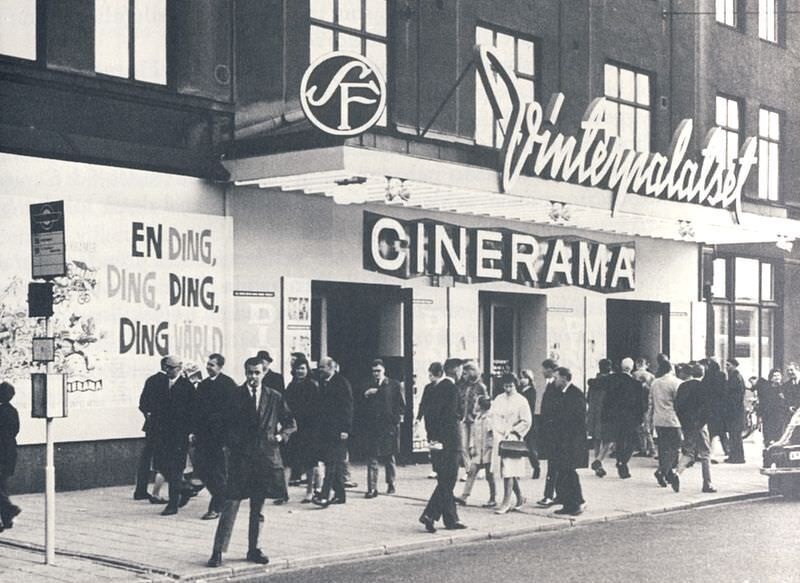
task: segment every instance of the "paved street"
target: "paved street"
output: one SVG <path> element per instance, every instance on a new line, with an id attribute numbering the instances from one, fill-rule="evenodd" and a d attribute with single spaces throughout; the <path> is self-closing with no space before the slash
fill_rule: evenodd
<path id="1" fill-rule="evenodd" d="M 403 583 L 487 581 L 602 582 L 671 581 L 675 582 L 710 581 L 785 583 L 800 581 L 799 557 L 800 507 L 799 503 L 773 498 L 690 510 L 565 530 L 484 542 L 403 556 L 279 574 L 266 578 L 271 583 L 287 583 L 299 581 L 306 583 Z"/>

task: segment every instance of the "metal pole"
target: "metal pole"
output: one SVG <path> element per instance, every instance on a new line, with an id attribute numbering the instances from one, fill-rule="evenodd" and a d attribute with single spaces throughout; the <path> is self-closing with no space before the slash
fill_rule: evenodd
<path id="1" fill-rule="evenodd" d="M 46 482 L 45 495 L 45 535 L 46 565 L 53 565 L 55 562 L 55 478 L 54 455 L 53 424 L 53 418 L 47 416 L 46 421 L 46 455 L 45 478 Z M 50 318 L 46 318 L 46 332 L 47 336 L 51 336 L 51 325 Z M 52 363 L 48 362 L 46 366 L 48 374 L 51 373 Z"/>

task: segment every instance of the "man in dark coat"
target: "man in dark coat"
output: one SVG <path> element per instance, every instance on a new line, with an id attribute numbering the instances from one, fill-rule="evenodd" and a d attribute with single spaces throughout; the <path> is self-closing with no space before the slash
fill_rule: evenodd
<path id="1" fill-rule="evenodd" d="M 375 498 L 378 494 L 377 488 L 379 464 L 384 464 L 387 487 L 387 494 L 395 494 L 397 441 L 399 434 L 401 420 L 405 407 L 405 401 L 401 385 L 398 381 L 387 377 L 383 360 L 377 358 L 372 364 L 372 382 L 363 394 L 364 403 L 363 416 L 369 458 L 367 472 L 368 488 L 364 498 Z"/>
<path id="2" fill-rule="evenodd" d="M 230 406 L 230 401 L 237 387 L 233 379 L 221 372 L 225 362 L 223 355 L 214 353 L 209 356 L 206 366 L 208 377 L 200 382 L 196 390 L 195 396 L 193 425 L 194 439 L 199 465 L 200 474 L 211 496 L 207 512 L 201 518 L 205 520 L 217 519 L 221 511 L 224 500 L 227 474 L 227 463 L 224 451 L 225 427 L 225 416 Z"/>
<path id="3" fill-rule="evenodd" d="M 265 388 L 270 388 L 282 394 L 285 392 L 285 386 L 284 379 L 282 375 L 270 369 L 273 359 L 268 351 L 258 351 L 257 356 L 265 366 L 265 374 L 262 383 Z"/>
<path id="4" fill-rule="evenodd" d="M 626 358 L 621 361 L 620 372 L 611 374 L 608 378 L 608 388 L 603 404 L 602 424 L 614 433 L 613 441 L 616 445 L 616 465 L 619 477 L 623 479 L 631 478 L 628 464 L 638 439 L 637 432 L 644 413 L 644 404 L 642 398 L 642 384 L 632 377 L 634 363 L 631 358 Z"/>
<path id="5" fill-rule="evenodd" d="M 348 440 L 352 430 L 353 406 L 352 389 L 347 379 L 337 372 L 338 365 L 331 357 L 321 358 L 319 367 L 321 376 L 320 385 L 320 408 L 324 413 L 320 421 L 320 439 L 322 444 L 326 473 L 320 495 L 311 499 L 313 503 L 323 508 L 331 504 L 342 504 L 346 503 L 345 478 L 345 468 Z M 330 497 L 331 488 L 334 496 Z"/>
<path id="6" fill-rule="evenodd" d="M 287 449 L 290 453 L 292 471 L 297 477 L 305 473 L 307 478 L 306 496 L 302 502 L 307 503 L 311 501 L 315 485 L 315 472 L 318 462 L 322 460 L 322 455 L 319 436 L 319 427 L 321 415 L 319 387 L 310 375 L 310 365 L 305 355 L 299 355 L 292 360 L 292 373 L 293 379 L 286 388 L 285 397 L 286 402 L 295 419 L 297 430 L 291 437 Z"/>
<path id="7" fill-rule="evenodd" d="M 18 413 L 16 409 L 11 403 L 15 393 L 14 386 L 7 382 L 1 382 L 0 387 L 0 532 L 13 527 L 13 519 L 21 512 L 20 508 L 12 503 L 8 494 L 8 480 L 14 474 L 17 460 L 17 446 L 16 439 L 20 426 Z"/>
<path id="8" fill-rule="evenodd" d="M 703 481 L 702 492 L 707 493 L 717 492 L 711 482 L 710 467 L 710 441 L 706 426 L 709 420 L 710 400 L 707 390 L 707 385 L 702 382 L 705 371 L 700 363 L 693 362 L 689 364 L 690 379 L 683 382 L 678 388 L 675 400 L 675 410 L 680 422 L 683 435 L 682 452 L 676 471 L 672 475 L 670 481 L 674 491 L 678 492 L 680 487 L 680 474 L 698 460 L 701 464 Z"/>
<path id="9" fill-rule="evenodd" d="M 425 417 L 426 431 L 430 445 L 433 468 L 437 475 L 437 485 L 428 502 L 419 520 L 425 527 L 427 531 L 432 533 L 436 531 L 435 522 L 442 518 L 446 528 L 451 530 L 467 528 L 459 519 L 453 490 L 457 482 L 461 444 L 460 431 L 460 394 L 455 382 L 461 377 L 463 362 L 459 359 L 450 358 L 444 364 L 445 376 L 432 388 L 430 396 L 426 404 Z"/>
<path id="10" fill-rule="evenodd" d="M 150 495 L 147 491 L 155 447 L 154 443 L 155 435 L 153 429 L 152 414 L 156 404 L 156 395 L 163 384 L 167 381 L 166 363 L 168 357 L 163 357 L 160 363 L 160 371 L 146 379 L 139 401 L 139 409 L 144 417 L 144 423 L 142 429 L 145 435 L 144 446 L 140 455 L 137 467 L 135 492 L 133 496 L 135 500 L 149 500 L 154 503 L 158 500 Z"/>
<path id="11" fill-rule="evenodd" d="M 561 392 L 555 385 L 555 372 L 558 367 L 555 361 L 551 359 L 545 359 L 542 363 L 542 371 L 545 378 L 545 385 L 542 397 L 539 417 L 534 423 L 537 433 L 538 452 L 540 459 L 548 459 L 543 498 L 536 503 L 545 508 L 556 504 L 557 469 L 552 460 L 552 453 L 554 445 L 555 431 L 553 413 L 557 402 L 560 398 Z"/>
<path id="12" fill-rule="evenodd" d="M 725 423 L 729 440 L 729 454 L 724 463 L 745 464 L 743 446 L 743 433 L 745 419 L 744 398 L 746 388 L 744 380 L 738 369 L 739 364 L 736 359 L 731 359 L 726 362 L 727 381 L 726 386 L 726 416 Z"/>
<path id="13" fill-rule="evenodd" d="M 266 498 L 277 498 L 283 496 L 284 490 L 283 464 L 279 448 L 295 429 L 294 421 L 281 393 L 261 385 L 265 373 L 263 362 L 257 357 L 250 357 L 245 363 L 246 383 L 234 389 L 225 423 L 225 444 L 229 450 L 229 469 L 225 500 L 215 535 L 212 555 L 207 566 L 218 567 L 222 562 L 222 553 L 227 551 L 241 500 L 248 498 L 250 507 L 249 516 L 247 560 L 259 564 L 267 564 L 269 560 L 260 549 L 259 542 L 263 506 Z"/>
<path id="14" fill-rule="evenodd" d="M 789 409 L 782 384 L 783 376 L 780 369 L 773 369 L 769 372 L 768 379 L 759 378 L 755 385 L 754 389 L 757 395 L 759 412 L 762 420 L 762 429 L 764 448 L 781 438 L 789 418 Z"/>
<path id="15" fill-rule="evenodd" d="M 586 436 L 586 402 L 582 392 L 571 383 L 572 375 L 568 368 L 560 367 L 556 370 L 554 384 L 560 392 L 560 397 L 555 401 L 552 415 L 553 419 L 553 438 L 551 463 L 556 467 L 558 484 L 557 488 L 559 503 L 564 506 L 555 514 L 574 515 L 582 514 L 584 501 L 580 482 L 575 468 L 585 467 L 588 463 Z"/>
<path id="16" fill-rule="evenodd" d="M 162 363 L 167 374 L 155 377 L 150 401 L 148 406 L 151 410 L 150 414 L 151 430 L 153 434 L 154 462 L 155 469 L 161 473 L 169 484 L 169 502 L 161 514 L 166 516 L 176 514 L 179 506 L 187 500 L 184 490 L 183 476 L 188 448 L 188 437 L 192 428 L 194 388 L 182 373 L 182 362 L 174 356 L 167 356 Z"/>
<path id="17" fill-rule="evenodd" d="M 797 410 L 800 409 L 800 367 L 796 362 L 791 362 L 786 366 L 786 371 L 788 379 L 786 383 L 783 384 L 782 389 L 789 411 L 787 417 L 787 424 Z"/>

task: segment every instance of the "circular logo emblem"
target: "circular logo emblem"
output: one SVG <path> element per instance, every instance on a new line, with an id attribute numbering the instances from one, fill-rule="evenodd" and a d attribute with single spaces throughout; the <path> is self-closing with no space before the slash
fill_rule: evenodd
<path id="1" fill-rule="evenodd" d="M 306 116 L 316 127 L 329 134 L 343 136 L 352 136 L 363 132 L 372 127 L 380 118 L 386 106 L 386 84 L 376 66 L 361 55 L 344 52 L 335 52 L 326 55 L 312 63 L 303 75 L 300 91 L 301 105 Z"/>

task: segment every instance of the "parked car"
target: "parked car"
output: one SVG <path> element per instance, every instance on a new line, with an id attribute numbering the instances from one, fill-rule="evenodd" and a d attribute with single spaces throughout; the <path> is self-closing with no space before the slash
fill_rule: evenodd
<path id="1" fill-rule="evenodd" d="M 779 494 L 800 500 L 800 410 L 797 410 L 791 419 L 781 439 L 767 447 L 763 453 L 763 466 L 760 472 L 769 477 L 769 493 Z"/>

